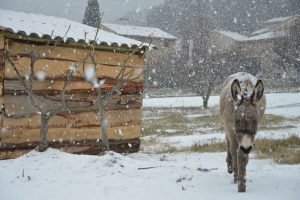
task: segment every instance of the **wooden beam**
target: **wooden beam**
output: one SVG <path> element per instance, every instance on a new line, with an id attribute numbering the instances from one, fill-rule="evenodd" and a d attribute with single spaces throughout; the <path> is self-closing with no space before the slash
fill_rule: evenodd
<path id="1" fill-rule="evenodd" d="M 124 68 L 119 66 L 112 66 L 101 64 L 96 64 L 96 76 L 99 78 L 108 78 L 115 79 L 119 75 L 121 71 L 124 71 L 122 78 L 124 80 L 133 80 L 137 82 L 143 81 L 143 67 L 128 67 Z M 74 68 L 75 62 L 69 61 L 58 60 L 40 59 L 35 62 L 34 68 L 34 72 L 42 71 L 46 74 L 46 79 L 53 79 L 62 77 L 66 77 L 68 72 L 72 68 Z M 28 77 L 30 70 L 30 64 L 31 62 L 29 58 L 21 58 L 14 61 L 17 68 L 20 72 L 23 77 Z M 5 71 L 4 73 L 6 78 L 18 78 L 16 72 L 8 61 L 5 64 Z M 84 65 L 80 64 L 77 69 L 78 69 L 74 75 L 75 77 L 79 77 L 84 78 L 83 66 Z M 88 67 L 93 66 L 90 64 L 85 65 Z"/>
<path id="2" fill-rule="evenodd" d="M 83 142 L 87 140 L 101 140 L 101 131 L 99 127 L 90 127 L 86 128 L 50 128 L 48 132 L 48 142 L 70 142 L 71 144 L 76 141 Z M 9 128 L 2 132 L 1 144 L 5 147 L 5 144 L 9 144 L 32 143 L 40 141 L 40 129 L 33 129 L 21 128 L 11 129 Z M 122 140 L 135 138 L 139 138 L 141 133 L 141 125 L 130 125 L 126 126 L 108 127 L 107 131 L 109 139 L 118 140 Z"/>
<path id="3" fill-rule="evenodd" d="M 66 81 L 58 79 L 59 80 L 43 80 L 45 81 L 33 80 L 32 83 L 32 89 L 34 94 L 47 95 L 54 95 L 59 94 L 63 87 Z M 96 94 L 96 90 L 88 83 L 82 79 L 76 80 L 76 79 L 69 82 L 66 89 L 66 94 Z M 13 95 L 25 94 L 25 89 L 21 81 L 17 79 L 4 79 L 4 94 L 15 94 Z M 137 82 L 131 82 L 125 81 L 121 88 L 121 94 L 139 94 L 143 92 L 143 82 L 135 83 Z M 111 80 L 107 80 L 104 84 L 101 85 L 101 89 L 103 93 L 108 91 L 115 85 L 115 81 Z M 25 81 L 26 84 L 29 85 L 29 81 Z"/>
<path id="4" fill-rule="evenodd" d="M 48 124 L 49 128 L 76 128 L 95 127 L 99 126 L 99 119 L 100 115 L 95 111 L 93 112 L 88 112 L 74 113 L 62 115 L 55 115 L 50 119 Z M 136 125 L 141 125 L 141 109 L 128 110 L 110 110 L 106 112 L 106 115 L 109 127 L 125 126 Z M 31 129 L 36 129 L 40 128 L 40 115 L 35 115 L 27 117 L 8 117 L 0 115 L 0 121 L 3 120 L 2 127 L 12 129 L 20 129 L 24 128 Z"/>
<path id="5" fill-rule="evenodd" d="M 8 50 L 13 54 L 29 54 L 33 51 L 40 54 L 41 56 L 46 55 L 44 56 L 50 59 L 55 59 L 59 60 L 60 59 L 69 60 L 75 62 L 82 61 L 90 50 L 88 49 L 83 49 L 63 47 L 56 47 L 53 49 L 51 49 L 51 46 L 32 44 L 21 43 L 15 42 L 11 42 L 9 46 L 8 45 Z M 124 66 L 140 67 L 144 67 L 144 56 L 133 55 L 129 57 L 129 54 L 123 53 L 118 53 L 102 51 L 97 51 L 97 49 L 94 53 L 94 59 L 97 64 L 109 65 L 116 66 L 123 66 L 124 61 L 128 60 Z"/>
<path id="6" fill-rule="evenodd" d="M 31 151 L 33 149 L 19 150 L 3 150 L 5 149 L 1 150 L 0 148 L 0 160 L 11 159 L 13 159 L 21 156 Z"/>
<path id="7" fill-rule="evenodd" d="M 58 148 L 65 152 L 79 154 L 88 154 L 97 155 L 103 151 L 103 149 L 100 143 L 95 141 L 86 141 L 83 143 L 77 143 L 74 145 L 68 142 L 49 142 L 49 147 L 54 148 Z M 35 148 L 40 143 L 24 143 L 20 144 L 6 144 L 6 147 L 0 146 L 0 160 L 7 159 L 11 159 L 16 158 L 22 155 L 27 153 Z M 131 139 L 119 140 L 109 140 L 111 150 L 120 153 L 131 153 L 138 152 L 140 145 L 140 139 L 136 138 Z"/>
<path id="8" fill-rule="evenodd" d="M 11 117 L 26 117 L 37 114 L 37 110 L 32 104 L 28 95 L 21 95 L 17 96 L 13 95 L 4 95 L 4 104 L 5 112 L 6 116 Z M 105 110 L 120 110 L 120 112 L 124 112 L 124 110 L 136 109 L 140 109 L 142 105 L 142 94 L 138 95 L 127 95 L 115 96 L 106 100 L 105 101 Z M 84 95 L 80 96 L 80 95 L 66 95 L 66 103 L 71 112 L 76 113 L 91 111 L 98 111 L 97 96 L 92 96 Z M 44 104 L 44 109 L 50 111 L 54 109 L 60 109 L 59 98 L 58 96 L 53 97 L 45 96 L 46 97 L 41 96 L 41 101 L 48 104 Z M 59 114 L 64 114 L 63 112 Z"/>

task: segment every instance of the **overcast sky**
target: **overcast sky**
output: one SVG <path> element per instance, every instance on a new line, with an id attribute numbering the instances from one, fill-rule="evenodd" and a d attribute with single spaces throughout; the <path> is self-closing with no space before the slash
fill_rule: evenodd
<path id="1" fill-rule="evenodd" d="M 68 18 L 77 21 L 81 22 L 83 17 L 84 11 L 88 0 L 0 0 L 0 9 L 10 9 L 18 11 L 30 12 L 37 13 L 43 13 L 41 14 L 56 16 Z M 129 11 L 139 11 L 144 9 L 148 9 L 155 5 L 162 3 L 165 0 L 98 0 L 100 4 L 100 8 L 101 12 L 104 12 L 103 22 L 113 22 L 119 18 L 123 16 Z"/>

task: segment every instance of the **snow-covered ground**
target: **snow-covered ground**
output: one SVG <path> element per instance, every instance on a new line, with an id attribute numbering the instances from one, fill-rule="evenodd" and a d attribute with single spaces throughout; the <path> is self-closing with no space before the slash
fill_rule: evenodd
<path id="1" fill-rule="evenodd" d="M 247 192 L 242 194 L 237 192 L 237 185 L 233 184 L 232 175 L 227 174 L 225 166 L 225 153 L 180 153 L 163 155 L 138 153 L 125 156 L 113 153 L 109 153 L 103 156 L 70 155 L 50 148 L 48 151 L 43 153 L 33 152 L 14 160 L 0 161 L 0 199 L 6 200 L 23 199 L 38 200 L 42 199 L 46 200 L 85 199 L 95 200 L 103 199 L 107 200 L 112 199 L 150 200 L 167 199 L 177 200 L 188 199 L 222 199 L 226 200 L 243 199 L 265 199 L 280 200 L 284 199 L 293 200 L 299 199 L 300 193 L 299 187 L 300 183 L 300 165 L 278 165 L 269 160 L 251 160 L 248 166 L 248 175 Z M 154 167 L 149 169 L 140 169 L 138 168 Z"/>
<path id="2" fill-rule="evenodd" d="M 186 152 L 165 154 L 148 153 L 144 151 L 128 155 L 122 155 L 110 152 L 103 156 L 73 155 L 61 152 L 58 150 L 50 149 L 43 153 L 33 151 L 28 154 L 13 160 L 0 160 L 0 200 L 22 200 L 75 199 L 141 199 L 145 200 L 170 199 L 231 199 L 270 199 L 274 200 L 279 199 L 298 200 L 300 196 L 300 165 L 279 165 L 270 160 L 258 160 L 251 158 L 247 168 L 247 193 L 237 193 L 237 185 L 233 184 L 233 177 L 226 172 L 225 153 L 190 153 Z M 300 116 L 300 93 L 293 93 L 289 94 L 267 94 L 268 104 L 266 113 L 280 115 L 289 118 L 295 118 Z M 146 136 L 143 140 L 153 137 L 158 141 L 158 146 L 162 143 L 167 143 L 183 147 L 199 142 L 220 141 L 224 140 L 224 135 L 219 132 L 207 134 L 198 134 L 195 128 L 195 134 L 164 137 Z M 144 99 L 144 107 L 199 107 L 202 103 L 199 97 L 178 97 L 174 98 L 166 98 Z M 282 138 L 292 134 L 299 134 L 300 130 L 299 124 L 294 124 L 294 128 L 288 130 L 260 131 L 258 137 L 277 138 Z M 211 97 L 210 106 L 216 106 L 218 102 L 218 97 Z M 191 115 L 187 117 L 194 117 L 198 115 Z"/>

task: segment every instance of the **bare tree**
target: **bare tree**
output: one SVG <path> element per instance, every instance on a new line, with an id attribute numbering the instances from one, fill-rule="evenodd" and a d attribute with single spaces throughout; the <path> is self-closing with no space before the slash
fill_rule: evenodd
<path id="1" fill-rule="evenodd" d="M 218 59 L 217 55 L 214 50 L 210 45 L 209 33 L 211 29 L 207 18 L 198 14 L 194 16 L 188 15 L 184 15 L 181 20 L 180 27 L 181 27 L 180 32 L 182 44 L 181 57 L 181 64 L 185 70 L 185 77 L 183 77 L 182 82 L 193 91 L 198 95 L 202 96 L 203 102 L 203 106 L 206 110 L 209 98 L 214 88 L 218 83 L 219 70 L 220 70 L 219 66 L 220 61 Z M 189 23 L 185 22 L 189 19 Z M 188 80 L 186 77 L 187 74 Z"/>
<path id="2" fill-rule="evenodd" d="M 136 47 L 134 51 L 130 53 L 120 66 L 121 66 L 121 70 L 120 70 L 115 78 L 114 77 L 115 82 L 114 86 L 103 94 L 101 90 L 101 86 L 105 83 L 105 79 L 100 78 L 96 76 L 96 70 L 97 63 L 94 58 L 94 51 L 89 51 L 87 55 L 90 60 L 92 61 L 92 65 L 88 65 L 85 60 L 83 63 L 83 70 L 85 73 L 86 80 L 90 83 L 92 87 L 96 89 L 97 92 L 98 106 L 100 117 L 100 121 L 101 135 L 103 146 L 103 151 L 110 151 L 108 136 L 107 131 L 107 122 L 105 110 L 105 103 L 115 96 L 121 95 L 121 89 L 125 82 L 134 81 L 140 78 L 144 74 L 142 72 L 137 75 L 133 73 L 134 69 L 132 68 L 128 69 L 127 65 L 129 61 L 132 57 L 142 47 L 144 43 L 143 42 L 137 47 Z M 150 42 L 149 45 L 150 47 Z"/>
<path id="3" fill-rule="evenodd" d="M 59 100 L 52 101 L 43 97 L 43 96 L 34 93 L 33 84 L 33 80 L 37 79 L 41 81 L 45 79 L 47 75 L 42 71 L 35 71 L 37 61 L 43 59 L 51 59 L 48 54 L 57 47 L 57 45 L 63 41 L 69 31 L 71 27 L 69 26 L 64 36 L 55 40 L 53 44 L 54 45 L 50 45 L 51 41 L 46 42 L 46 46 L 49 48 L 47 52 L 42 53 L 32 50 L 29 54 L 28 52 L 15 54 L 11 53 L 7 48 L 5 54 L 5 58 L 10 64 L 14 70 L 16 74 L 18 79 L 21 83 L 25 92 L 29 97 L 31 104 L 40 116 L 40 144 L 36 149 L 39 151 L 45 151 L 48 146 L 48 123 L 51 118 L 56 115 L 60 113 L 64 113 L 86 111 L 90 110 L 91 111 L 96 109 L 94 105 L 87 104 L 86 106 L 81 107 L 75 106 L 66 102 L 65 97 L 66 90 L 71 80 L 81 64 L 89 57 L 87 56 L 73 65 L 67 72 L 66 76 L 64 78 L 64 83 L 59 95 Z M 29 66 L 22 66 L 25 68 L 29 68 L 29 74 L 21 74 L 21 73 L 16 64 L 19 58 L 28 57 L 30 60 Z"/>
<path id="4" fill-rule="evenodd" d="M 31 103 L 40 115 L 40 122 L 41 126 L 40 131 L 40 144 L 37 148 L 38 151 L 46 151 L 48 144 L 47 136 L 48 136 L 48 120 L 59 112 L 66 110 L 66 104 L 64 100 L 65 91 L 68 80 L 66 80 L 64 88 L 61 91 L 60 96 L 61 102 L 58 104 L 54 104 L 46 101 L 41 97 L 35 94 L 34 94 L 33 90 L 32 83 L 35 78 L 35 64 L 38 60 L 46 57 L 46 55 L 42 56 L 37 52 L 33 51 L 29 53 L 13 54 L 6 49 L 5 55 L 5 59 L 10 63 L 14 70 L 26 93 L 29 97 Z M 14 61 L 22 57 L 26 57 L 30 59 L 29 69 L 28 80 L 26 80 L 26 74 L 22 75 L 16 65 Z M 37 78 L 41 80 L 45 78 L 45 74 L 41 71 Z M 54 49 L 61 40 L 57 39 L 54 44 L 51 48 Z M 73 72 L 70 72 L 67 79 L 69 79 Z M 70 25 L 66 32 L 64 38 L 70 29 Z M 46 44 L 50 47 L 49 42 Z"/>
<path id="5" fill-rule="evenodd" d="M 48 59 L 47 55 L 41 55 L 37 52 L 33 51 L 30 53 L 12 54 L 6 49 L 5 58 L 10 64 L 13 68 L 27 95 L 29 96 L 30 102 L 34 107 L 40 115 L 40 144 L 37 148 L 38 151 L 45 151 L 48 146 L 48 123 L 50 119 L 54 116 L 59 113 L 76 112 L 87 110 L 91 110 L 95 109 L 94 106 L 88 105 L 84 107 L 73 106 L 66 103 L 65 96 L 66 89 L 76 70 L 80 66 L 79 63 L 74 64 L 74 69 L 69 69 L 65 78 L 63 87 L 60 91 L 59 97 L 59 101 L 50 101 L 42 96 L 34 93 L 33 86 L 33 80 L 39 79 L 37 80 L 43 81 L 46 76 L 45 72 L 40 71 L 36 72 L 35 67 L 36 62 L 41 59 Z M 14 61 L 22 57 L 26 57 L 30 59 L 29 74 L 21 74 L 20 70 L 18 69 L 17 65 Z M 53 47 L 52 45 L 52 49 L 56 47 L 58 40 Z"/>
<path id="6" fill-rule="evenodd" d="M 34 93 L 32 87 L 32 83 L 34 75 L 34 67 L 35 63 L 39 58 L 34 53 L 30 53 L 32 54 L 29 54 L 31 62 L 30 65 L 30 72 L 28 81 L 24 80 L 24 76 L 22 76 L 15 63 L 13 62 L 11 58 L 17 56 L 21 56 L 19 55 L 14 55 L 6 54 L 6 58 L 11 65 L 15 71 L 24 88 L 25 92 L 26 92 L 30 99 L 31 104 L 33 105 L 40 115 L 41 124 L 40 133 L 40 144 L 37 149 L 39 151 L 43 151 L 47 149 L 48 143 L 47 139 L 48 133 L 48 123 L 49 119 L 58 113 L 68 111 L 64 98 L 65 91 L 67 83 L 67 80 L 64 87 L 61 91 L 61 101 L 58 103 L 51 103 L 46 101 L 41 97 L 35 94 Z M 70 72 L 68 76 L 71 76 L 72 72 Z"/>

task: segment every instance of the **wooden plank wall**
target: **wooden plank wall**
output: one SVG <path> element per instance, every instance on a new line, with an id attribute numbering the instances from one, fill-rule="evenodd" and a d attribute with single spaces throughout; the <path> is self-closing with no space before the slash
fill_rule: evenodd
<path id="1" fill-rule="evenodd" d="M 141 132 L 141 108 L 142 104 L 143 80 L 142 72 L 144 67 L 144 60 L 142 56 L 134 55 L 129 58 L 127 54 L 100 51 L 96 51 L 94 58 L 97 64 L 96 69 L 97 78 L 105 79 L 105 83 L 101 86 L 101 90 L 105 93 L 114 86 L 115 82 L 114 78 L 118 75 L 126 59 L 126 76 L 124 76 L 125 84 L 121 87 L 121 96 L 116 96 L 105 101 L 105 106 L 108 122 L 108 134 L 112 149 L 119 152 L 133 152 L 138 150 L 139 146 L 139 139 Z M 66 151 L 75 153 L 86 152 L 91 153 L 99 151 L 100 130 L 99 125 L 99 115 L 97 112 L 97 100 L 96 91 L 85 81 L 84 76 L 83 67 L 80 63 L 77 71 L 71 81 L 66 90 L 66 102 L 68 107 L 77 108 L 85 108 L 80 111 L 59 114 L 50 119 L 48 139 L 50 146 L 62 148 Z M 0 64 L 1 81 L 0 88 L 3 87 L 0 91 L 1 100 L 5 107 L 0 116 L 2 130 L 1 135 L 0 159 L 14 157 L 27 150 L 35 147 L 39 141 L 40 116 L 35 107 L 31 104 L 30 100 L 10 63 L 7 61 Z M 31 83 L 34 93 L 39 95 L 43 101 L 54 107 L 58 108 L 59 97 L 59 93 L 63 86 L 68 70 L 76 64 L 83 60 L 87 52 L 86 50 L 63 47 L 59 47 L 49 50 L 49 47 L 35 44 L 29 44 L 10 41 L 8 47 L 9 52 L 15 56 L 14 62 L 24 78 L 28 77 L 30 62 L 28 55 L 32 52 L 38 53 L 41 57 L 35 64 L 35 72 L 42 70 L 46 73 L 45 81 L 35 80 Z M 87 60 L 87 64 L 92 64 L 91 60 Z"/>
<path id="2" fill-rule="evenodd" d="M 0 34 L 0 145 L 1 147 L 2 133 L 1 135 L 3 128 L 3 117 L 4 113 L 3 104 L 3 92 L 4 72 L 4 45 L 5 47 L 4 40 L 4 36 Z"/>

